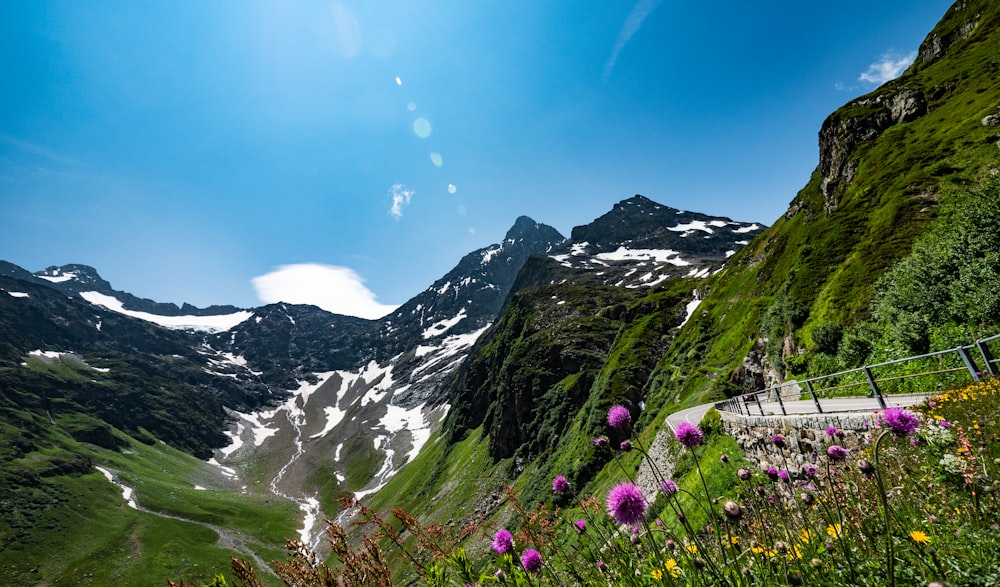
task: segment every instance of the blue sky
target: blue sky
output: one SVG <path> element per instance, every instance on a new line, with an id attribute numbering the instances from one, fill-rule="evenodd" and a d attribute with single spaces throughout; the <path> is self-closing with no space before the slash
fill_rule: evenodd
<path id="1" fill-rule="evenodd" d="M 0 257 L 33 271 L 69 262 L 92 265 L 117 288 L 159 301 L 251 307 L 279 299 L 372 317 L 408 300 L 454 266 L 465 253 L 500 240 L 520 214 L 553 226 L 565 235 L 637 193 L 678 208 L 772 224 L 818 164 L 817 131 L 829 112 L 898 73 L 951 3 L 943 0 L 722 3 L 640 0 L 636 2 L 441 0 L 290 1 L 44 2 L 0 2 L 0 245 Z"/>

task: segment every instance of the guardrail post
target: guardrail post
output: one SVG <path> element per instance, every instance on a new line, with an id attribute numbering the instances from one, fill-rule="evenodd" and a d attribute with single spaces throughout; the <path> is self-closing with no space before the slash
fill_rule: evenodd
<path id="1" fill-rule="evenodd" d="M 805 381 L 807 389 L 811 396 L 816 408 L 818 413 L 823 413 L 823 411 L 816 395 L 810 381 Z"/>
<path id="2" fill-rule="evenodd" d="M 883 395 L 874 378 L 870 370 L 866 365 L 862 369 L 872 389 L 873 393 L 877 400 L 881 409 L 883 410 L 887 408 Z"/>
<path id="3" fill-rule="evenodd" d="M 761 404 L 759 396 L 759 393 L 755 393 L 754 396 L 755 401 L 758 408 L 761 416 L 764 416 L 764 411 Z"/>
<path id="4" fill-rule="evenodd" d="M 997 368 L 994 363 L 995 361 L 988 347 L 981 341 L 976 341 L 976 345 L 985 362 L 986 368 L 990 375 L 995 377 L 998 375 Z"/>
<path id="5" fill-rule="evenodd" d="M 956 349 L 970 373 L 974 383 L 978 383 L 981 381 L 976 367 L 969 352 L 967 347 L 962 346 Z"/>
<path id="6" fill-rule="evenodd" d="M 782 412 L 782 415 L 787 415 L 787 413 L 782 400 L 781 395 L 781 391 L 780 386 L 772 387 L 772 389 L 775 393 L 778 402 Z"/>

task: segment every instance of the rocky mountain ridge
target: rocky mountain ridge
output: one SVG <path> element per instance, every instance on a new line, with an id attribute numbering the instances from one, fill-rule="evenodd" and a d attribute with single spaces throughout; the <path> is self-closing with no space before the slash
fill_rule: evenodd
<path id="1" fill-rule="evenodd" d="M 760 225 L 678 211 L 637 195 L 621 202 L 593 223 L 574 229 L 574 238 L 566 239 L 557 230 L 523 216 L 518 218 L 501 242 L 469 253 L 442 278 L 382 319 L 372 320 L 333 314 L 314 306 L 278 303 L 250 309 L 221 306 L 203 309 L 158 303 L 116 290 L 92 268 L 81 264 L 51 267 L 33 274 L 6 262 L 0 271 L 14 279 L 56 292 L 80 313 L 108 316 L 182 342 L 185 355 L 208 387 L 244 391 L 244 401 L 206 405 L 216 423 L 214 462 L 248 482 L 267 480 L 272 492 L 297 502 L 307 519 L 318 520 L 318 497 L 328 504 L 341 491 L 365 495 L 384 485 L 420 448 L 450 408 L 453 393 L 446 383 L 519 288 L 527 286 L 523 269 L 528 264 L 548 269 L 529 273 L 555 278 L 551 271 L 572 273 L 572 279 L 611 292 L 622 288 L 647 290 L 680 275 L 703 276 L 719 269 L 732 252 L 764 228 Z M 99 348 L 77 346 L 65 339 L 55 348 L 79 353 L 96 365 L 103 365 Z M 88 331 L 99 331 L 107 317 L 89 320 Z M 372 465 L 360 472 L 354 464 L 360 454 Z M 38 341 L 38 351 L 52 352 L 54 342 Z M 250 470 L 246 462 L 275 463 Z M 230 423 L 221 438 L 223 420 Z M 203 444 L 197 454 L 206 457 Z"/>

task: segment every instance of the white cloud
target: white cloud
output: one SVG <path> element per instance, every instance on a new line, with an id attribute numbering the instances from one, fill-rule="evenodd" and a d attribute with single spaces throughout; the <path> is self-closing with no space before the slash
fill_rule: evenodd
<path id="1" fill-rule="evenodd" d="M 376 319 L 386 315 L 399 307 L 377 303 L 375 294 L 364 286 L 364 279 L 350 268 L 312 263 L 279 266 L 276 270 L 251 280 L 259 299 L 265 303 L 311 304 L 334 313 L 372 319 Z"/>
<path id="2" fill-rule="evenodd" d="M 860 74 L 858 81 L 863 82 L 868 84 L 879 85 L 896 78 L 900 76 L 915 59 L 917 55 L 916 50 L 901 56 L 898 53 L 890 51 L 882 55 L 879 60 L 871 64 L 866 71 Z"/>
<path id="3" fill-rule="evenodd" d="M 620 31 L 614 47 L 605 65 L 602 80 L 605 84 L 610 77 L 612 71 L 620 53 L 629 40 L 637 33 L 643 22 L 658 6 L 662 0 L 640 0 L 633 8 Z"/>
<path id="4" fill-rule="evenodd" d="M 392 202 L 389 213 L 393 218 L 398 219 L 402 217 L 403 213 L 403 207 L 409 205 L 412 197 L 416 193 L 401 183 L 396 183 L 389 188 L 388 192 Z"/>

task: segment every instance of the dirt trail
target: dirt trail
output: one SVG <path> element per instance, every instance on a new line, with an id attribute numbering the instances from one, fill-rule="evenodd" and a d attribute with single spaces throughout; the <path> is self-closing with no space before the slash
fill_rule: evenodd
<path id="1" fill-rule="evenodd" d="M 222 548 L 236 551 L 253 559 L 257 566 L 272 575 L 276 576 L 269 563 L 261 558 L 253 549 L 246 545 L 242 533 L 204 522 L 187 518 L 180 516 L 152 510 L 143 506 L 139 501 L 138 495 L 134 488 L 123 481 L 115 472 L 111 470 L 112 476 L 111 482 L 123 490 L 123 495 L 130 495 L 131 499 L 127 504 L 138 511 L 159 517 L 198 525 L 211 530 L 218 535 L 217 545 Z M 134 533 L 131 538 L 133 553 L 142 546 L 138 543 L 138 538 Z"/>

